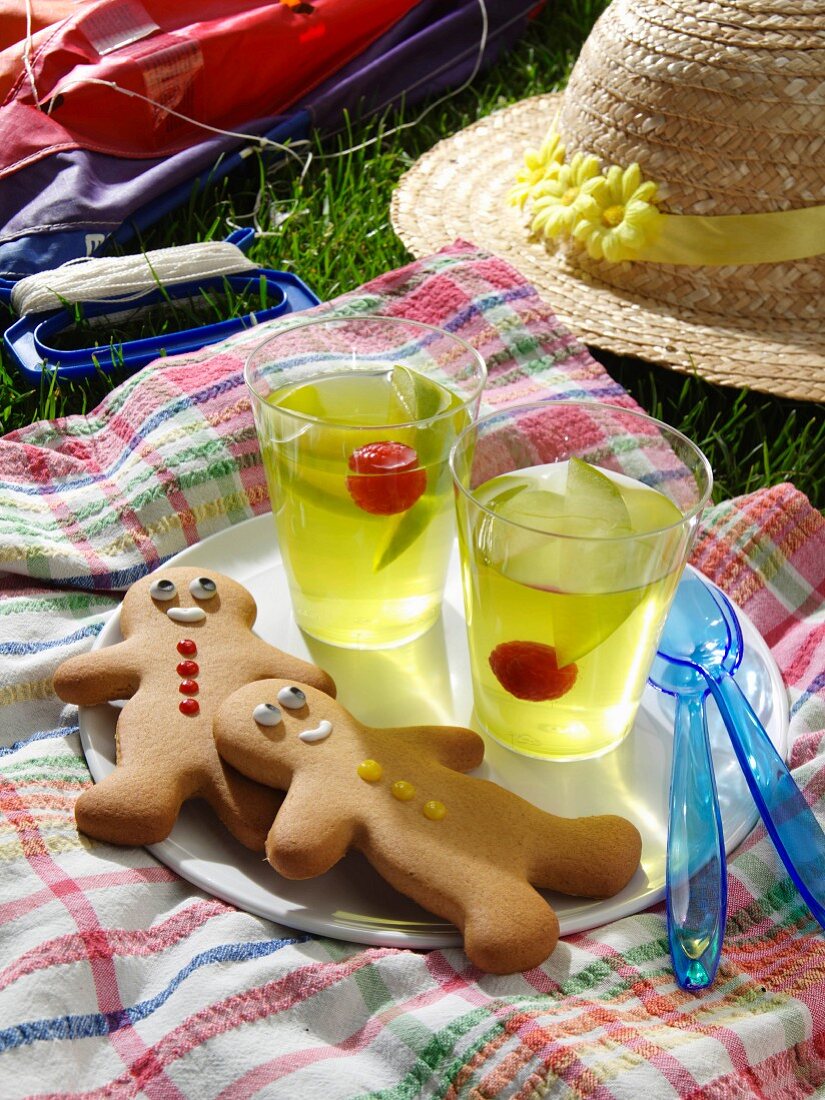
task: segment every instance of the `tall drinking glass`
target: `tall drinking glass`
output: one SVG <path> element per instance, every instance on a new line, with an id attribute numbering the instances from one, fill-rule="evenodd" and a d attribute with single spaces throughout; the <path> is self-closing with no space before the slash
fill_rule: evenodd
<path id="1" fill-rule="evenodd" d="M 297 624 L 309 635 L 337 646 L 370 649 L 396 646 L 423 634 L 438 618 L 454 530 L 453 490 L 447 458 L 456 438 L 476 414 L 487 371 L 482 356 L 462 339 L 431 326 L 398 318 L 360 315 L 304 320 L 285 328 L 253 350 L 245 367 L 280 546 Z"/>
<path id="2" fill-rule="evenodd" d="M 709 464 L 698 448 L 680 432 L 641 413 L 598 402 L 548 401 L 511 407 L 480 419 L 466 429 L 451 452 L 476 718 L 492 737 L 513 750 L 542 759 L 573 760 L 598 755 L 616 746 L 632 728 L 663 624 L 713 483 Z"/>

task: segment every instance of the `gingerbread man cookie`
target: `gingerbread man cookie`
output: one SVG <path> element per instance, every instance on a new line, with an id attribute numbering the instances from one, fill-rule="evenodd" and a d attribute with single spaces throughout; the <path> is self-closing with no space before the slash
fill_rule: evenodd
<path id="1" fill-rule="evenodd" d="M 85 706 L 126 698 L 116 727 L 116 769 L 78 798 L 74 815 L 81 832 L 117 844 L 153 844 L 168 837 L 184 800 L 205 798 L 229 830 L 246 846 L 260 851 L 281 796 L 226 766 L 217 754 L 212 734 L 212 719 L 221 701 L 246 682 L 273 676 L 287 676 L 334 694 L 334 682 L 319 668 L 273 647 L 251 632 L 257 609 L 252 595 L 240 584 L 210 569 L 162 568 L 134 584 L 124 596 L 121 613 L 123 642 L 69 659 L 58 667 L 53 684 L 60 699 Z"/>
<path id="2" fill-rule="evenodd" d="M 461 773 L 477 767 L 483 759 L 483 740 L 468 728 L 427 726 L 383 729 L 364 726 L 332 698 L 306 685 L 279 678 L 246 685 L 224 701 L 215 718 L 215 738 L 219 754 L 244 774 L 287 791 L 266 842 L 267 859 L 285 878 L 311 878 L 331 868 L 351 847 L 360 850 L 386 881 L 430 911 L 453 922 L 462 932 L 467 955 L 479 968 L 496 974 L 531 969 L 546 959 L 555 946 L 560 931 L 554 910 L 534 886 L 586 897 L 609 897 L 625 887 L 638 866 L 641 848 L 640 834 L 630 822 L 612 815 L 568 819 L 545 813 L 497 784 Z"/>

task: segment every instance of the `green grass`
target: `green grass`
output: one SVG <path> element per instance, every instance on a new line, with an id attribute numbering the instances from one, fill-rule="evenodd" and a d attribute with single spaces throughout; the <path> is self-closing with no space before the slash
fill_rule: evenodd
<path id="1" fill-rule="evenodd" d="M 224 238 L 233 227 L 254 226 L 262 232 L 249 255 L 263 266 L 295 271 L 324 299 L 355 288 L 376 275 L 404 264 L 411 258 L 391 229 L 388 212 L 391 194 L 401 174 L 435 142 L 500 107 L 529 95 L 562 87 L 592 23 L 606 5 L 606 0 L 551 0 L 516 46 L 469 88 L 443 102 L 407 109 L 381 119 L 351 124 L 347 131 L 323 144 L 315 140 L 311 164 L 304 174 L 290 157 L 276 163 L 252 165 L 249 171 L 191 196 L 189 203 L 131 245 L 130 251 Z M 704 449 L 715 471 L 717 500 L 790 479 L 818 508 L 825 509 L 825 408 L 714 386 L 701 380 L 594 350 L 595 355 L 647 410 L 683 430 Z M 0 425 L 7 431 L 38 419 L 89 411 L 122 376 L 115 373 L 82 385 L 45 378 L 39 389 L 25 385 L 6 362 L 0 362 Z M 160 311 L 123 337 L 168 330 L 187 326 L 187 318 Z M 66 338 L 86 345 L 87 329 Z"/>

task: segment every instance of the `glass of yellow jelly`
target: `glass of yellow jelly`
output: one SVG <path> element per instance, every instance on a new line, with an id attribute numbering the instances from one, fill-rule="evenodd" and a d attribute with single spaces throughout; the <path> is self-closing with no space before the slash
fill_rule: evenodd
<path id="1" fill-rule="evenodd" d="M 575 760 L 599 755 L 618 745 L 632 728 L 664 622 L 712 486 L 712 472 L 702 452 L 681 433 L 639 412 L 596 402 L 548 401 L 511 407 L 476 420 L 460 437 L 451 453 L 476 721 L 498 742 L 520 753 L 547 760 Z"/>
<path id="2" fill-rule="evenodd" d="M 331 645 L 374 650 L 398 646 L 423 634 L 438 619 L 455 529 L 452 482 L 447 459 L 455 440 L 476 415 L 487 372 L 482 356 L 464 340 L 435 327 L 399 318 L 359 315 L 297 321 L 284 327 L 252 351 L 245 368 L 280 547 L 296 621 L 306 633 Z"/>

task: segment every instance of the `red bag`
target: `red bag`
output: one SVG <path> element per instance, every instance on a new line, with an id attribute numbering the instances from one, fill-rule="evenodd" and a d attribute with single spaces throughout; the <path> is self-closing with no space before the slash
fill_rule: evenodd
<path id="1" fill-rule="evenodd" d="M 0 41 L 0 87 L 6 98 L 0 112 L 0 176 L 59 149 L 81 148 L 126 157 L 149 158 L 167 155 L 203 139 L 204 129 L 185 120 L 182 115 L 220 129 L 235 129 L 248 120 L 281 112 L 361 52 L 416 5 L 417 0 L 259 0 L 93 0 L 78 4 L 59 0 L 37 5 L 32 37 L 26 44 L 25 0 L 0 0 L 0 27 L 6 42 Z M 133 96 L 93 81 L 113 82 Z"/>

